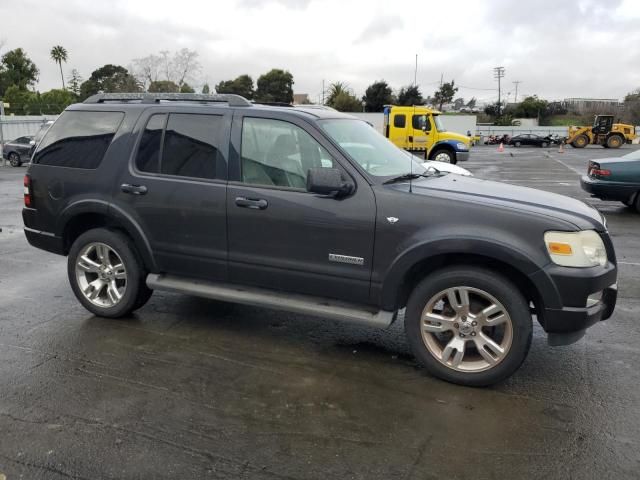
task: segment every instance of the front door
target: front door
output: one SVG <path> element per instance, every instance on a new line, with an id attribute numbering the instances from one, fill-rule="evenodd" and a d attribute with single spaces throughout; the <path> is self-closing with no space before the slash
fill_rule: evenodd
<path id="1" fill-rule="evenodd" d="M 114 195 L 114 208 L 132 217 L 142 230 L 148 241 L 160 271 L 178 275 L 196 276 L 211 280 L 226 280 L 227 233 L 226 228 L 226 188 L 228 141 L 232 114 L 222 111 L 219 115 L 195 113 L 186 109 L 182 111 L 164 111 L 154 110 L 152 114 L 143 115 L 137 126 L 138 141 L 131 167 L 123 170 Z"/>
<path id="2" fill-rule="evenodd" d="M 420 151 L 425 152 L 425 158 L 427 158 L 427 154 L 435 142 L 437 136 L 436 131 L 433 127 L 430 115 L 417 113 L 413 113 L 411 120 L 411 125 L 414 149 Z"/>
<path id="3" fill-rule="evenodd" d="M 261 118 L 257 111 L 251 116 L 235 116 L 233 124 L 234 149 L 237 153 L 231 164 L 234 170 L 230 175 L 227 198 L 229 245 L 229 273 L 231 281 L 290 292 L 304 293 L 364 303 L 368 302 L 374 238 L 375 200 L 371 188 L 331 145 L 311 126 L 297 119 L 278 118 Z M 356 192 L 345 198 L 338 199 L 316 195 L 306 191 L 307 172 L 312 167 L 337 168 L 357 182 Z"/>

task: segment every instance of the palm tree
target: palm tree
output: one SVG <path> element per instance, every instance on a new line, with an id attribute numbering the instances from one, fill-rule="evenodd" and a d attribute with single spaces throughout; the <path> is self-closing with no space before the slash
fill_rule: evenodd
<path id="1" fill-rule="evenodd" d="M 68 56 L 66 49 L 62 46 L 54 46 L 51 50 L 50 54 L 52 59 L 58 64 L 59 64 L 62 82 L 63 89 L 65 89 L 64 77 L 61 64 L 64 62 L 66 63 Z"/>

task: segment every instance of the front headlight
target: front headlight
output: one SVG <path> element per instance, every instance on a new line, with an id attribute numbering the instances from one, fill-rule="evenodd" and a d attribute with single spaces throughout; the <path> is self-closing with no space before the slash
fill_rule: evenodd
<path id="1" fill-rule="evenodd" d="M 467 150 L 470 148 L 464 143 L 457 143 L 456 146 L 457 149 L 460 150 Z"/>
<path id="2" fill-rule="evenodd" d="M 599 265 L 604 266 L 607 261 L 607 256 L 604 244 L 599 234 L 593 230 L 586 230 L 577 232 L 560 232 L 550 231 L 545 233 L 544 239 L 547 250 L 553 262 L 558 265 L 570 267 L 590 267 Z"/>

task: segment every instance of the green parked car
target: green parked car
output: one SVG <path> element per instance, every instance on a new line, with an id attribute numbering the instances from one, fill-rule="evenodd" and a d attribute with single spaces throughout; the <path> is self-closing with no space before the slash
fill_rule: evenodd
<path id="1" fill-rule="evenodd" d="M 590 161 L 588 167 L 588 175 L 581 178 L 581 187 L 593 196 L 603 200 L 613 200 L 620 201 L 624 204 L 635 209 L 640 213 L 640 149 L 621 157 L 602 159 L 595 161 Z"/>

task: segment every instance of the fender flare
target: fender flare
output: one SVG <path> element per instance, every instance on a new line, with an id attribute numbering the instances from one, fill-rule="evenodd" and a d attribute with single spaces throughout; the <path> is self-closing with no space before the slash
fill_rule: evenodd
<path id="1" fill-rule="evenodd" d="M 135 219 L 129 215 L 124 210 L 105 200 L 85 199 L 70 203 L 59 215 L 59 220 L 56 226 L 56 235 L 63 236 L 66 228 L 71 220 L 81 214 L 94 213 L 106 217 L 112 226 L 122 229 L 131 237 L 137 249 L 149 271 L 153 272 L 157 272 L 157 264 L 148 240 L 142 229 Z"/>
<path id="2" fill-rule="evenodd" d="M 457 238 L 442 238 L 423 242 L 401 253 L 393 262 L 384 274 L 380 295 L 380 303 L 383 309 L 388 309 L 392 310 L 398 308 L 398 295 L 402 288 L 407 275 L 415 265 L 446 255 L 466 255 L 496 261 L 508 265 L 531 282 L 537 290 L 536 294 L 545 299 L 546 306 L 561 305 L 560 296 L 554 284 L 541 266 L 522 250 L 507 244 L 500 243 L 493 239 L 473 238 Z"/>

